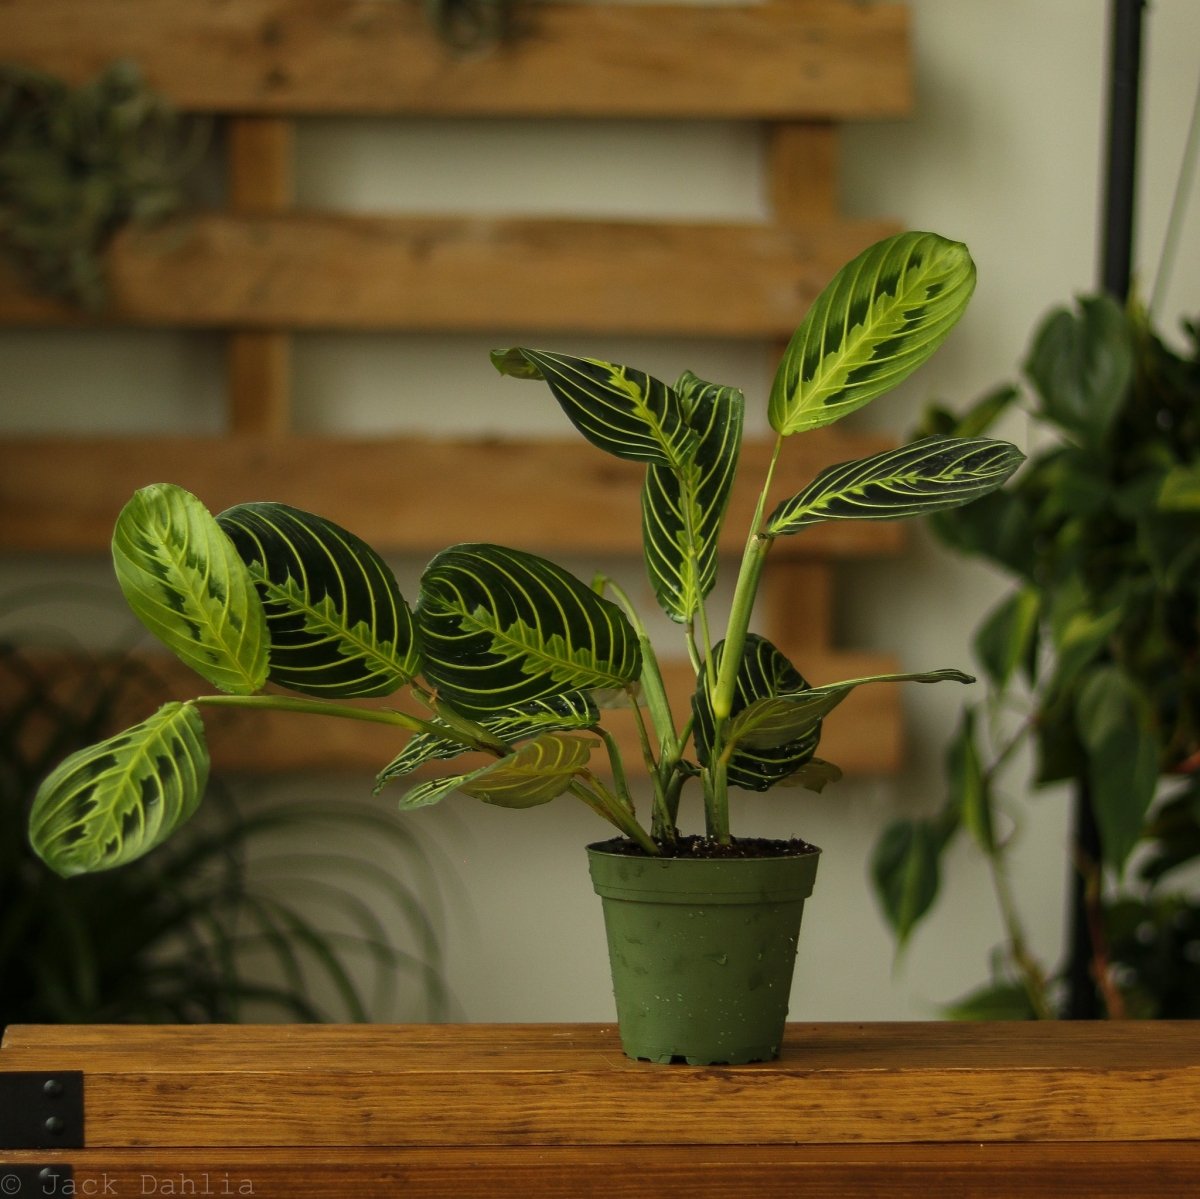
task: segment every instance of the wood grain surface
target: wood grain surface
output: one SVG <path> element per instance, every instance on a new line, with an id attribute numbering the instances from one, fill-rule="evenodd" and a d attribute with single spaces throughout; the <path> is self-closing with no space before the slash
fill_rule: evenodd
<path id="1" fill-rule="evenodd" d="M 391 113 L 432 115 L 591 116 L 780 119 L 792 117 L 878 118 L 904 115 L 913 104 L 907 9 L 897 4 L 864 5 L 853 0 L 786 0 L 772 4 L 522 5 L 517 36 L 491 53 L 462 55 L 437 42 L 418 5 L 379 0 L 7 0 L 0 7 L 0 42 L 7 58 L 82 82 L 119 57 L 139 62 L 151 83 L 184 109 L 244 114 Z"/>

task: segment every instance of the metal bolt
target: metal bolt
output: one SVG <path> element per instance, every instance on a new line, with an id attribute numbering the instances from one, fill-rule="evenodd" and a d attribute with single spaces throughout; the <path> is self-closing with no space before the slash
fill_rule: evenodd
<path id="1" fill-rule="evenodd" d="M 44 1094 L 49 1097 L 59 1097 L 63 1092 L 63 1085 L 60 1080 L 51 1078 L 45 1081 L 42 1088 Z"/>
<path id="2" fill-rule="evenodd" d="M 66 1123 L 60 1116 L 51 1116 L 45 1120 L 43 1127 L 47 1133 L 55 1135 L 61 1134 L 66 1129 Z"/>

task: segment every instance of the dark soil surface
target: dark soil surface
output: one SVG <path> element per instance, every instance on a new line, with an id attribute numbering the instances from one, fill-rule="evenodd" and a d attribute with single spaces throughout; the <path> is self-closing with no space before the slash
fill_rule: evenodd
<path id="1" fill-rule="evenodd" d="M 759 838 L 734 839 L 729 846 L 697 836 L 681 837 L 673 849 L 664 848 L 663 857 L 686 859 L 739 859 L 790 856 L 798 856 L 816 851 L 816 847 L 800 839 L 778 840 Z M 594 848 L 606 852 L 642 857 L 648 856 L 635 842 L 622 838 L 615 839 L 596 844 Z"/>

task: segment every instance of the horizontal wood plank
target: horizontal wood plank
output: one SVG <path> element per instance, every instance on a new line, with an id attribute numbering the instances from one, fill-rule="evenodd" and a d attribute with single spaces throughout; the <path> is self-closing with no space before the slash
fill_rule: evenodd
<path id="1" fill-rule="evenodd" d="M 110 300 L 103 319 L 111 324 L 192 328 L 572 332 L 769 338 L 789 336 L 819 292 L 845 261 L 896 228 L 882 221 L 847 221 L 787 231 L 765 225 L 465 217 L 374 216 L 299 212 L 273 215 L 195 214 L 159 227 L 126 229 L 114 241 L 108 261 Z M 76 308 L 29 292 L 11 273 L 0 274 L 0 325 L 69 325 L 85 323 Z"/>
<path id="2" fill-rule="evenodd" d="M 1195 1193 L 1200 1176 L 1200 1144 L 1193 1142 L 1078 1143 L 763 1146 L 655 1146 L 501 1148 L 317 1149 L 95 1149 L 64 1153 L 14 1153 L 3 1155 L 7 1165 L 70 1161 L 74 1182 L 74 1195 L 252 1195 L 257 1199 L 327 1199 L 335 1195 L 360 1199 L 648 1199 L 880 1199 L 1026 1199 L 1180 1199 Z"/>
<path id="3" fill-rule="evenodd" d="M 780 1060 L 746 1067 L 666 1068 L 624 1059 L 614 1029 L 607 1026 L 290 1027 L 93 1030 L 87 1043 L 58 1028 L 9 1029 L 0 1058 L 2 1070 L 83 1069 L 88 1148 L 207 1147 L 583 1147 L 587 1146 L 877 1144 L 1048 1142 L 1197 1142 L 1196 1103 L 1200 1093 L 1200 1026 L 1187 1022 L 1097 1023 L 1087 1024 L 830 1024 L 789 1026 Z"/>
<path id="4" fill-rule="evenodd" d="M 640 555 L 640 490 L 645 468 L 600 452 L 580 439 L 503 441 L 478 439 L 283 437 L 245 435 L 226 437 L 10 437 L 0 441 L 0 550 L 49 553 L 106 551 L 117 515 L 135 489 L 153 482 L 172 481 L 196 493 L 214 513 L 247 500 L 275 500 L 316 512 L 347 527 L 382 552 L 428 556 L 457 541 L 486 540 L 548 554 L 590 557 Z M 776 539 L 773 555 L 822 558 L 894 554 L 904 545 L 903 523 L 853 521 L 816 525 L 801 535 Z M 780 499 L 799 490 L 823 467 L 884 449 L 889 439 L 870 434 L 852 435 L 830 429 L 790 439 L 776 475 L 774 492 Z M 741 552 L 770 452 L 767 443 L 747 441 L 724 532 L 722 547 L 731 554 Z M 481 368 L 486 387 L 532 386 L 495 376 L 486 361 Z M 560 413 L 547 393 L 548 421 Z"/>
<path id="5" fill-rule="evenodd" d="M 119 57 L 139 62 L 151 83 L 184 109 L 212 112 L 287 114 L 340 113 L 371 114 L 753 118 L 879 118 L 906 114 L 912 103 L 907 11 L 897 4 L 864 5 L 853 0 L 796 0 L 758 5 L 605 5 L 539 4 L 521 6 L 518 33 L 509 43 L 488 54 L 458 55 L 435 40 L 418 4 L 379 0 L 16 0 L 0 3 L 0 42 L 7 58 L 82 82 Z"/>

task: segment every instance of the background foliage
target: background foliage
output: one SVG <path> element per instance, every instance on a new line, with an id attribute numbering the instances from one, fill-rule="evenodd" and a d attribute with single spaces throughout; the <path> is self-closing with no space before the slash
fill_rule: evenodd
<path id="1" fill-rule="evenodd" d="M 218 784 L 210 786 L 205 809 L 160 855 L 99 876 L 62 879 L 46 869 L 29 847 L 25 829 L 34 791 L 53 761 L 108 731 L 115 712 L 162 689 L 150 660 L 125 649 L 98 656 L 71 644 L 70 671 L 46 668 L 59 658 L 24 626 L 0 640 L 0 1026 L 14 1022 L 170 1022 L 258 1020 L 422 1020 L 444 1018 L 447 1001 L 441 983 L 437 893 L 423 847 L 389 812 L 354 803 L 263 799 Z M 22 602 L 16 609 L 28 618 L 38 605 Z"/>
<path id="2" fill-rule="evenodd" d="M 1143 312 L 1094 295 L 1048 315 L 1037 331 L 1023 369 L 1028 388 L 1002 387 L 960 415 L 934 407 L 920 431 L 975 435 L 991 427 L 1012 406 L 1028 398 L 1036 436 L 1045 445 L 1007 487 L 969 507 L 933 516 L 931 526 L 951 550 L 983 559 L 1009 576 L 1012 590 L 978 627 L 973 646 L 988 683 L 987 701 L 967 708 L 946 755 L 947 800 L 933 816 L 894 821 L 876 845 L 873 872 L 877 894 L 901 948 L 938 898 L 942 857 L 960 835 L 969 837 L 991 870 L 1007 940 L 992 956 L 991 981 L 949 1009 L 954 1016 L 1002 1018 L 1058 1015 L 1063 1001 L 1061 968 L 1046 968 L 1031 956 L 1008 875 L 1008 853 L 1020 831 L 1020 766 L 1032 760 L 1033 790 L 1073 781 L 1089 797 L 1100 833 L 1101 859 L 1072 863 L 1084 875 L 1094 958 L 1091 969 L 1109 1016 L 1180 1017 L 1200 1015 L 1200 903 L 1194 866 L 1200 855 L 1200 410 L 1200 343 L 1195 325 L 1184 325 L 1188 345 L 1177 351 L 1155 332 Z"/>

